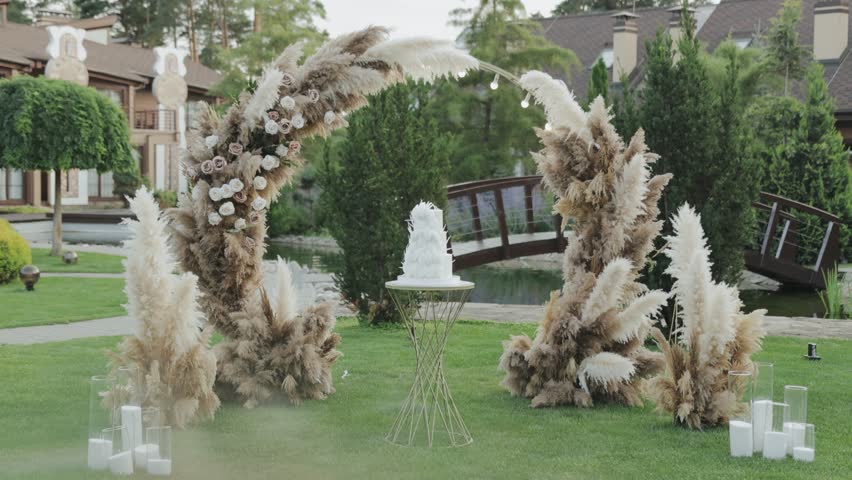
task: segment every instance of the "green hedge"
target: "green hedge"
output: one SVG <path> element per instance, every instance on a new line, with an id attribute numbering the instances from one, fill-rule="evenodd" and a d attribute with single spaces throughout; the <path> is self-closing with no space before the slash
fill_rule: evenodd
<path id="1" fill-rule="evenodd" d="M 0 219 L 0 284 L 8 283 L 16 278 L 21 267 L 32 262 L 32 257 L 30 248 L 25 239 L 16 232 L 8 221 Z"/>

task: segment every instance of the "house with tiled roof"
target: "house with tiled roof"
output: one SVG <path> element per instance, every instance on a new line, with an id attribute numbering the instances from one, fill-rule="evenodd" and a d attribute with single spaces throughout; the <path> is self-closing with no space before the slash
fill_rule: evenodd
<path id="1" fill-rule="evenodd" d="M 633 86 L 641 85 L 644 76 L 645 54 L 645 42 L 654 38 L 658 29 L 666 30 L 676 39 L 680 34 L 681 7 L 669 8 L 644 8 L 629 12 L 597 12 L 540 19 L 544 34 L 551 41 L 576 53 L 583 67 L 566 80 L 579 98 L 585 99 L 591 68 L 601 57 L 610 69 L 612 81 L 617 87 L 624 72 Z M 811 49 L 815 59 L 824 65 L 826 81 L 836 104 L 836 123 L 847 145 L 852 146 L 852 61 L 850 54 L 849 0 L 802 0 L 803 10 L 799 28 L 800 42 Z M 783 4 L 783 0 L 723 0 L 718 4 L 703 5 L 694 9 L 698 39 L 711 51 L 729 36 L 743 49 L 766 31 Z"/>
<path id="2" fill-rule="evenodd" d="M 185 186 L 178 163 L 180 149 L 185 146 L 185 132 L 201 102 L 216 102 L 209 90 L 221 79 L 219 73 L 187 58 L 183 50 L 165 47 L 150 49 L 115 42 L 111 35 L 118 17 L 110 16 L 92 19 L 76 19 L 60 14 L 41 16 L 33 26 L 6 22 L 5 9 L 8 0 L 0 0 L 0 79 L 18 75 L 46 76 L 59 79 L 74 70 L 73 80 L 94 88 L 117 103 L 126 114 L 140 171 L 155 189 L 179 191 Z M 0 204 L 21 204 L 46 205 L 53 203 L 55 177 L 52 172 L 24 171 L 0 168 Z M 85 205 L 114 199 L 112 174 L 92 170 L 63 172 L 63 205 Z M 70 71 L 63 61 L 80 65 Z"/>

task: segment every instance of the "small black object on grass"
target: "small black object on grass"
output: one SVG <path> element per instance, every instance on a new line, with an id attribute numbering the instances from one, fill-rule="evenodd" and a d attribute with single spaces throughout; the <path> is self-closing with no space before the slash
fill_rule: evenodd
<path id="1" fill-rule="evenodd" d="M 817 353 L 817 347 L 816 343 L 808 343 L 808 351 L 807 355 L 804 355 L 804 357 L 810 360 L 821 360 L 821 358 Z"/>

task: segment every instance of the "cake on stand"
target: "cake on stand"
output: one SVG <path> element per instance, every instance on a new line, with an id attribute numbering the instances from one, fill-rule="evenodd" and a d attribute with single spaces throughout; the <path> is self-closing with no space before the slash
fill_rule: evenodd
<path id="1" fill-rule="evenodd" d="M 420 444 L 456 447 L 470 444 L 473 440 L 457 408 L 449 390 L 443 369 L 443 353 L 450 331 L 475 284 L 452 275 L 452 255 L 447 252 L 447 237 L 443 221 L 443 212 L 430 203 L 422 202 L 412 210 L 409 226 L 410 237 L 403 264 L 403 275 L 385 284 L 405 323 L 414 347 L 416 358 L 415 376 L 408 395 L 386 439 L 393 444 L 412 446 Z"/>

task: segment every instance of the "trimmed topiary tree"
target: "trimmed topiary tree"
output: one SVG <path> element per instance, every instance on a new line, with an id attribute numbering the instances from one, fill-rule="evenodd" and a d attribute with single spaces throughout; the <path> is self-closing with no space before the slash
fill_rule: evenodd
<path id="1" fill-rule="evenodd" d="M 0 168 L 6 167 L 27 170 L 45 170 L 55 172 L 52 256 L 61 254 L 62 195 L 61 172 L 70 169 L 96 169 L 101 172 L 131 168 L 132 160 L 129 131 L 124 113 L 112 102 L 93 89 L 61 80 L 19 76 L 9 80 L 0 80 Z"/>
<path id="2" fill-rule="evenodd" d="M 330 230 L 343 252 L 343 261 L 335 275 L 336 282 L 342 293 L 358 310 L 360 317 L 370 324 L 397 320 L 398 316 L 383 284 L 398 276 L 408 238 L 406 224 L 411 208 L 421 200 L 430 201 L 442 209 L 446 203 L 446 179 L 449 163 L 447 143 L 441 140 L 434 117 L 429 114 L 428 91 L 422 86 L 405 85 L 396 86 L 370 99 L 370 107 L 353 114 L 349 120 L 348 137 L 342 146 L 339 165 L 328 161 L 320 176 L 323 193 L 321 201 L 330 221 Z"/>
<path id="3" fill-rule="evenodd" d="M 19 234 L 14 229 L 8 221 L 0 218 L 0 284 L 8 283 L 17 278 L 20 268 L 32 262 L 31 250 L 25 239 Z"/>

